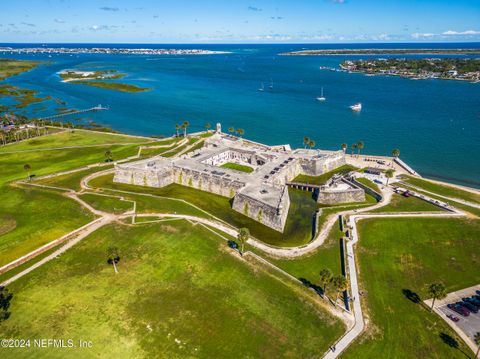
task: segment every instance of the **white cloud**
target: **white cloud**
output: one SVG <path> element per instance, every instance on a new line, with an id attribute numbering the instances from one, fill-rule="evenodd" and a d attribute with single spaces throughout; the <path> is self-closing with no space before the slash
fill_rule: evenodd
<path id="1" fill-rule="evenodd" d="M 442 35 L 452 36 L 453 35 L 480 35 L 480 31 L 471 30 L 461 31 L 457 31 L 450 30 L 443 32 Z"/>
<path id="2" fill-rule="evenodd" d="M 54 21 L 57 23 L 65 23 L 66 21 L 62 19 L 55 18 Z"/>
<path id="3" fill-rule="evenodd" d="M 436 34 L 432 33 L 414 33 L 410 35 L 415 39 L 426 38 L 430 38 L 436 36 Z"/>

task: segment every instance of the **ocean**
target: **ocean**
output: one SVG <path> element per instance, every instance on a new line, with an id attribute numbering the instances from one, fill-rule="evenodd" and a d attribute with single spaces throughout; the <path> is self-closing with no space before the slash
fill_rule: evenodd
<path id="1" fill-rule="evenodd" d="M 143 45 L 49 44 L 45 46 L 84 47 L 169 48 L 197 48 L 231 52 L 229 54 L 169 56 L 81 54 L 77 55 L 57 54 L 0 54 L 3 57 L 44 60 L 45 64 L 32 71 L 0 82 L 37 90 L 40 96 L 50 95 L 67 103 L 63 106 L 52 100 L 32 105 L 26 110 L 26 115 L 45 116 L 54 114 L 57 107 L 89 108 L 99 104 L 110 107 L 108 111 L 89 113 L 86 117 L 118 131 L 143 135 L 173 135 L 176 123 L 190 122 L 189 131 L 202 130 L 207 122 L 213 125 L 219 121 L 226 132 L 227 127 L 244 128 L 246 138 L 270 144 L 289 144 L 293 147 L 302 147 L 304 135 L 312 138 L 320 149 L 339 149 L 341 143 L 351 144 L 360 141 L 365 143 L 364 154 L 390 155 L 392 148 L 399 148 L 403 159 L 423 176 L 480 188 L 480 85 L 462 81 L 430 80 L 415 81 L 396 77 L 372 76 L 320 70 L 321 66 L 337 67 L 345 59 L 385 58 L 389 56 L 334 56 L 277 56 L 284 52 L 305 49 L 336 48 L 425 48 L 468 47 L 480 48 L 480 43 L 455 44 L 378 44 L 304 45 L 300 44 L 262 45 Z M 129 75 L 119 81 L 153 89 L 143 93 L 124 93 L 111 90 L 61 82 L 57 73 L 65 69 L 84 70 L 113 69 Z M 360 113 L 353 113 L 348 106 L 361 101 L 363 108 Z M 327 100 L 323 102 L 316 101 L 322 86 Z M 37 44 L 0 44 L 15 47 L 41 46 Z M 265 92 L 258 91 L 263 81 Z M 9 100 L 0 98 L 0 104 Z M 44 105 L 46 109 L 34 112 Z M 402 57 L 426 57 L 419 55 Z"/>

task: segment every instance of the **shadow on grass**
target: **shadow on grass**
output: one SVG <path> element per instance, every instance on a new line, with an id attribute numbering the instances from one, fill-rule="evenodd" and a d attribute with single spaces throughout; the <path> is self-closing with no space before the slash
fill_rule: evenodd
<path id="1" fill-rule="evenodd" d="M 419 295 L 409 289 L 402 289 L 402 292 L 407 299 L 416 304 L 422 303 Z"/>
<path id="2" fill-rule="evenodd" d="M 461 351 L 460 346 L 457 340 L 448 334 L 441 332 L 439 335 L 441 339 L 445 344 L 454 349 L 458 349 L 460 351 L 468 358 L 470 358 L 470 355 L 466 353 L 462 350 Z"/>
<path id="3" fill-rule="evenodd" d="M 318 294 L 322 297 L 324 296 L 324 294 L 323 289 L 319 286 L 315 284 L 304 278 L 299 278 L 299 279 L 305 287 L 310 288 L 311 288 Z"/>

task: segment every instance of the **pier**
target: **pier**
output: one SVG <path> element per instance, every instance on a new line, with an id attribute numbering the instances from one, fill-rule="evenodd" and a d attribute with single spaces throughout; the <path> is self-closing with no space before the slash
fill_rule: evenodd
<path id="1" fill-rule="evenodd" d="M 109 110 L 109 107 L 105 107 L 100 104 L 96 106 L 91 108 L 79 110 L 77 110 L 70 112 L 62 113 L 54 115 L 41 118 L 38 118 L 38 120 L 50 120 L 65 116 L 89 112 L 94 112 L 106 110 Z"/>

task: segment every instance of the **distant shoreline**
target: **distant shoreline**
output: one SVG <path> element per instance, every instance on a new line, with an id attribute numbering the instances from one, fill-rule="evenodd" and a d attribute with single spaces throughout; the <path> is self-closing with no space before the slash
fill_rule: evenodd
<path id="1" fill-rule="evenodd" d="M 294 51 L 278 54 L 281 56 L 307 56 L 330 55 L 396 55 L 400 54 L 407 55 L 475 55 L 480 55 L 480 49 L 465 48 L 445 49 L 423 48 L 425 49 L 384 49 L 368 48 L 366 49 L 328 49 L 306 50 Z"/>
<path id="2" fill-rule="evenodd" d="M 125 48 L 103 47 L 94 47 L 90 48 L 86 47 L 79 48 L 69 47 L 62 47 L 58 48 L 52 47 L 24 47 L 20 48 L 6 47 L 0 47 L 0 53 L 31 54 L 117 54 L 140 55 L 210 55 L 227 54 L 232 53 L 227 51 L 217 51 L 201 49 L 167 49 L 145 48 Z"/>

